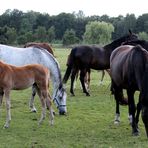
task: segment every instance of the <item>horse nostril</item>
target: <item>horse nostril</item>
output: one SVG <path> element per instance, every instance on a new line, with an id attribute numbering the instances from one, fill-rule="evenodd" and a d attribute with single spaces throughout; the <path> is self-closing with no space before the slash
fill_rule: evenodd
<path id="1" fill-rule="evenodd" d="M 59 111 L 60 116 L 61 115 L 65 115 L 67 113 L 64 111 Z"/>

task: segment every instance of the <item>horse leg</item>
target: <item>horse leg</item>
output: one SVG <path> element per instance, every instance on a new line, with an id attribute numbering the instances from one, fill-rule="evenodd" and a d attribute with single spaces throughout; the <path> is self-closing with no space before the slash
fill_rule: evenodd
<path id="1" fill-rule="evenodd" d="M 49 110 L 49 112 L 50 124 L 53 125 L 54 123 L 54 109 L 53 111 L 51 104 L 52 106 L 51 100 L 52 100 L 50 95 L 48 93 L 48 96 L 46 96 L 47 100 L 46 99 L 46 104 Z"/>
<path id="2" fill-rule="evenodd" d="M 32 112 L 37 112 L 37 111 L 34 105 L 34 100 L 36 93 L 36 84 L 33 84 L 32 89 L 32 94 L 29 104 L 31 111 Z"/>
<path id="3" fill-rule="evenodd" d="M 5 90 L 4 92 L 6 100 L 6 107 L 7 113 L 6 118 L 6 122 L 4 126 L 4 128 L 8 128 L 11 120 L 11 113 L 10 109 L 11 105 L 10 100 L 10 90 Z"/>
<path id="4" fill-rule="evenodd" d="M 39 125 L 42 123 L 45 118 L 46 114 L 46 100 L 43 96 L 43 92 L 37 87 L 36 88 L 37 92 L 41 102 L 42 110 L 41 116 L 39 121 Z"/>
<path id="5" fill-rule="evenodd" d="M 85 96 L 90 96 L 90 95 L 86 89 L 85 85 L 84 80 L 86 74 L 86 70 L 84 69 L 83 71 L 81 68 L 80 75 L 80 79 L 83 90 L 83 92 L 87 95 Z"/>
<path id="6" fill-rule="evenodd" d="M 88 92 L 90 88 L 90 74 L 91 72 L 89 68 L 86 74 L 84 80 L 85 78 L 84 82 L 85 80 L 85 86 Z"/>
<path id="7" fill-rule="evenodd" d="M 141 92 L 139 96 L 139 101 L 137 105 L 137 111 L 136 116 L 136 120 L 137 126 L 139 121 L 139 116 L 142 108 L 141 97 Z"/>
<path id="8" fill-rule="evenodd" d="M 99 85 L 102 85 L 103 84 L 103 80 L 105 75 L 105 71 L 103 70 L 102 69 L 102 74 L 101 81 L 100 79 Z"/>
<path id="9" fill-rule="evenodd" d="M 78 70 L 74 68 L 72 71 L 71 78 L 71 82 L 70 93 L 73 95 L 71 96 L 75 96 L 74 91 L 74 85 L 75 77 L 78 71 Z"/>
<path id="10" fill-rule="evenodd" d="M 118 90 L 115 90 L 114 97 L 115 95 L 116 105 L 116 114 L 115 115 L 114 124 L 119 124 L 120 122 L 120 115 L 119 104 L 119 100 L 118 100 L 120 96 L 119 95 Z"/>
<path id="11" fill-rule="evenodd" d="M 114 93 L 114 97 L 116 102 L 116 111 L 115 115 L 114 124 L 119 124 L 120 122 L 120 115 L 119 104 L 119 100 L 123 97 L 121 95 L 122 89 L 121 89 L 118 87 L 116 85 L 113 81 L 112 79 L 111 86 L 111 91 L 113 95 Z"/>
<path id="12" fill-rule="evenodd" d="M 4 91 L 0 92 L 0 113 L 1 113 L 1 107 L 3 99 L 4 92 L 2 92 Z M 1 114 L 0 114 L 0 115 L 1 115 Z"/>
<path id="13" fill-rule="evenodd" d="M 133 115 L 132 116 L 132 134 L 135 136 L 139 135 L 138 123 L 137 125 L 135 116 L 136 110 L 136 108 L 134 99 L 134 95 L 135 91 L 129 90 L 127 90 L 128 99 L 129 103 L 128 106 L 129 104 L 129 114 Z"/>

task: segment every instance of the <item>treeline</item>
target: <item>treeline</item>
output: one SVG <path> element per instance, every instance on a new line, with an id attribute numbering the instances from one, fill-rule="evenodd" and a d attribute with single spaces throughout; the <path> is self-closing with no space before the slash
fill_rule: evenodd
<path id="1" fill-rule="evenodd" d="M 84 11 L 80 11 L 77 13 L 60 13 L 59 15 L 51 16 L 50 15 L 45 13 L 43 14 L 38 12 L 30 11 L 26 13 L 16 9 L 12 10 L 8 9 L 1 15 L 0 16 L 0 43 L 7 44 L 24 44 L 27 42 L 31 42 L 35 41 L 40 42 L 59 43 L 68 44 L 78 43 L 82 43 L 84 39 L 84 35 L 86 34 L 86 27 L 89 22 L 105 22 L 111 24 L 114 28 L 111 36 L 111 40 L 117 39 L 127 33 L 130 28 L 133 32 L 138 34 L 145 39 L 148 38 L 148 14 L 144 14 L 136 18 L 134 14 L 127 14 L 125 17 L 121 15 L 117 17 L 110 17 L 107 15 L 98 16 L 94 16 L 86 17 L 83 12 Z"/>

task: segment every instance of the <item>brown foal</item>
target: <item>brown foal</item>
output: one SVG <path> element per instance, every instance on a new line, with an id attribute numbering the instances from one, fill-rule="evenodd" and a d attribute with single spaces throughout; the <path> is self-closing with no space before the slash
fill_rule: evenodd
<path id="1" fill-rule="evenodd" d="M 11 118 L 10 105 L 11 107 L 10 100 L 10 91 L 13 90 L 22 90 L 27 88 L 35 84 L 38 95 L 41 101 L 42 109 L 41 117 L 39 121 L 39 125 L 45 118 L 46 114 L 46 104 L 50 111 L 50 121 L 52 125 L 53 123 L 53 118 L 54 118 L 51 105 L 51 98 L 48 92 L 49 84 L 49 79 L 50 75 L 49 74 L 49 70 L 45 67 L 41 65 L 37 64 L 32 64 L 24 66 L 18 67 L 10 65 L 7 64 L 0 61 L 0 104 L 1 106 L 3 95 L 4 95 L 6 99 L 6 110 L 7 108 L 6 122 L 4 126 L 6 128 L 8 128 L 10 123 Z"/>

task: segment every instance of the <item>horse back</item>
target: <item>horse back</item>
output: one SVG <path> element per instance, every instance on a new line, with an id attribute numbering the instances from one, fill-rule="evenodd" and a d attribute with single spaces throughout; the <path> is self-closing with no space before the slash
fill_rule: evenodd
<path id="1" fill-rule="evenodd" d="M 91 66 L 94 62 L 98 61 L 101 56 L 102 52 L 103 51 L 99 48 L 94 46 L 87 46 L 82 45 L 80 46 L 74 47 L 71 51 L 70 56 L 69 54 L 67 64 L 68 66 L 79 67 L 87 67 L 87 66 L 91 67 Z"/>
<path id="2" fill-rule="evenodd" d="M 120 86 L 120 85 L 124 88 L 131 87 L 138 90 L 142 88 L 142 83 L 141 78 L 142 80 L 145 69 L 145 61 L 147 64 L 147 59 L 148 55 L 146 50 L 139 46 L 131 46 L 126 45 L 118 47 L 113 53 L 112 53 L 110 61 L 111 67 L 111 74 L 112 78 L 115 82 L 117 84 Z"/>

